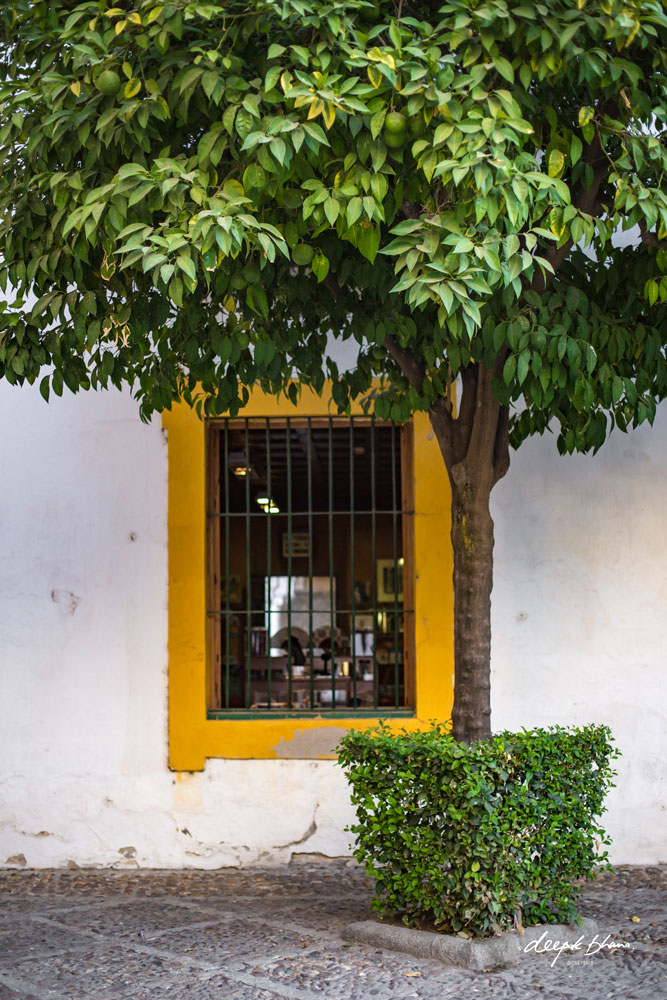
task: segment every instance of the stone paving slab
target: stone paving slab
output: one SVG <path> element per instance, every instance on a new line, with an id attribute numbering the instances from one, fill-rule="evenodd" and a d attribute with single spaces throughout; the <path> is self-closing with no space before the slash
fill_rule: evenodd
<path id="1" fill-rule="evenodd" d="M 544 940 L 546 934 L 559 952 L 580 949 L 585 941 L 597 940 L 598 928 L 596 923 L 585 917 L 578 925 L 550 925 L 547 932 L 542 926 L 530 926 L 520 931 L 514 930 L 486 938 L 470 939 L 457 935 L 409 928 L 397 923 L 369 920 L 351 923 L 343 931 L 343 938 L 348 941 L 394 950 L 420 958 L 430 958 L 445 964 L 480 972 L 502 969 L 525 959 L 532 961 L 533 953 L 550 948 Z M 576 942 L 574 948 L 565 948 L 565 942 Z"/>
<path id="2" fill-rule="evenodd" d="M 341 860 L 290 864 L 284 868 L 207 871 L 94 870 L 0 871 L 0 1000 L 240 1000 L 667 1000 L 667 867 L 623 868 L 584 886 L 580 910 L 598 922 L 598 940 L 610 939 L 594 954 L 533 955 L 510 969 L 480 973 L 369 946 L 344 942 L 342 932 L 351 921 L 369 919 L 372 886 L 354 862 Z"/>
<path id="3" fill-rule="evenodd" d="M 64 919 L 72 930 L 86 930 L 104 936 L 108 934 L 131 936 L 141 933 L 145 936 L 150 936 L 160 931 L 169 930 L 187 926 L 199 918 L 190 909 L 167 900 L 153 901 L 144 899 L 140 902 L 129 900 L 106 907 L 84 908 L 72 909 L 68 911 L 47 912 L 43 917 L 55 925 Z"/>
<path id="4" fill-rule="evenodd" d="M 34 955 L 43 955 L 53 952 L 57 954 L 71 949 L 77 938 L 70 927 L 65 927 L 57 923 L 52 924 L 37 917 L 26 916 L 18 916 L 13 920 L 0 922 L 0 967 L 12 961 L 23 961 Z M 90 943 L 83 934 L 78 941 L 84 946 Z"/>

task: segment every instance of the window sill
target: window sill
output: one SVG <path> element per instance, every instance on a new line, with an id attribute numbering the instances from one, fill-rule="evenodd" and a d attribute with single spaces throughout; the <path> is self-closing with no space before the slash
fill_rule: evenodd
<path id="1" fill-rule="evenodd" d="M 346 708 L 335 710 L 309 711 L 269 711 L 255 711 L 242 709 L 232 710 L 207 710 L 207 720 L 259 720 L 270 722 L 274 720 L 301 719 L 319 720 L 317 719 L 338 720 L 347 724 L 359 718 L 379 720 L 389 718 L 413 718 L 415 714 L 414 710 L 409 708 L 394 709 L 387 707 L 386 709 L 354 710 Z"/>

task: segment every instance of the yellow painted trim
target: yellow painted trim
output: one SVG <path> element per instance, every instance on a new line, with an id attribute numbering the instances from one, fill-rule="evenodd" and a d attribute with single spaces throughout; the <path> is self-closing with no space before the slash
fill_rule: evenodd
<path id="1" fill-rule="evenodd" d="M 176 770 L 203 770 L 206 758 L 278 758 L 277 747 L 293 740 L 298 732 L 329 727 L 365 729 L 377 723 L 378 719 L 330 718 L 207 720 L 206 715 L 206 527 L 205 426 L 185 403 L 164 414 L 163 423 L 168 435 L 169 697 L 169 766 Z M 432 720 L 449 718 L 453 701 L 453 599 L 450 530 L 450 487 L 438 446 L 431 433 L 427 415 L 417 414 L 414 419 L 414 489 L 415 503 L 414 534 L 416 685 L 416 716 L 389 721 L 392 729 L 423 729 Z M 295 414 L 294 408 L 285 398 L 277 399 L 255 390 L 242 415 L 271 417 Z M 326 398 L 304 389 L 298 409 L 299 416 L 336 415 Z M 359 406 L 353 408 L 353 415 L 363 415 Z"/>
<path id="2" fill-rule="evenodd" d="M 416 715 L 422 721 L 449 719 L 453 704 L 454 650 L 453 557 L 451 546 L 451 488 L 443 459 L 426 414 L 419 413 L 414 415 L 414 490 L 415 504 L 414 527 L 415 619 Z"/>

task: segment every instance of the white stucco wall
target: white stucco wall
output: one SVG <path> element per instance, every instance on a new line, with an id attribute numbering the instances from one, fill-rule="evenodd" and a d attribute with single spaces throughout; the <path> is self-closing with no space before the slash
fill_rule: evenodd
<path id="1" fill-rule="evenodd" d="M 610 793 L 605 824 L 614 841 L 611 856 L 618 861 L 645 863 L 667 860 L 667 698 L 665 691 L 667 656 L 667 405 L 662 405 L 653 428 L 646 425 L 626 435 L 616 431 L 596 456 L 558 456 L 553 438 L 530 440 L 513 457 L 509 476 L 497 485 L 493 499 L 496 536 L 493 611 L 492 715 L 494 728 L 594 722 L 609 724 L 623 756 L 617 763 L 617 787 Z"/>
<path id="2" fill-rule="evenodd" d="M 35 390 L 0 386 L 2 504 L 0 520 L 0 863 L 33 867 L 67 865 L 215 866 L 287 861 L 292 852 L 346 854 L 351 813 L 341 772 L 329 761 L 211 761 L 201 774 L 174 774 L 167 769 L 166 719 L 167 613 L 166 448 L 159 421 L 143 426 L 129 393 L 83 394 L 43 403 Z M 612 725 L 625 755 L 608 817 L 617 861 L 665 861 L 667 720 L 661 688 L 667 646 L 665 553 L 667 536 L 664 502 L 667 473 L 667 412 L 653 429 L 615 438 L 596 458 L 559 459 L 552 439 L 529 442 L 516 457 L 508 478 L 495 490 L 496 578 L 493 608 L 493 728 L 602 720 Z"/>
<path id="3" fill-rule="evenodd" d="M 0 526 L 0 864 L 23 856 L 28 867 L 102 864 L 214 866 L 289 859 L 292 844 L 314 829 L 301 851 L 345 854 L 349 839 L 342 829 L 351 818 L 344 779 L 331 762 L 285 761 L 213 761 L 202 774 L 174 774 L 167 769 L 167 448 L 159 420 L 142 426 L 135 401 L 120 392 L 69 395 L 45 405 L 35 390 L 0 386 L 0 480 L 3 484 Z"/>

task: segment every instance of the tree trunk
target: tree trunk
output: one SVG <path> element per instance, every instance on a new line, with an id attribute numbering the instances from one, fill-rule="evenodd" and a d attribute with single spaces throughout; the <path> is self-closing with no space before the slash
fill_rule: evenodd
<path id="1" fill-rule="evenodd" d="M 450 404 L 440 401 L 431 412 L 430 419 L 446 465 L 452 489 L 452 520 L 455 674 L 454 681 L 453 734 L 456 739 L 467 742 L 488 738 L 491 734 L 490 686 L 491 596 L 493 573 L 493 525 L 489 505 L 491 489 L 509 468 L 508 426 L 509 410 L 498 403 L 491 390 L 492 381 L 498 374 L 483 364 L 473 364 L 463 372 L 463 388 L 458 416 L 454 418 Z M 501 369 L 504 358 L 500 358 L 495 368 Z"/>
<path id="2" fill-rule="evenodd" d="M 462 391 L 458 413 L 454 412 L 452 393 L 437 399 L 429 411 L 429 418 L 447 469 L 452 489 L 452 521 L 455 663 L 453 721 L 453 734 L 457 740 L 468 742 L 490 737 L 490 600 L 493 564 L 493 523 L 489 508 L 490 493 L 496 482 L 505 475 L 509 467 L 509 407 L 500 405 L 492 390 L 493 379 L 500 379 L 509 350 L 504 347 L 496 357 L 492 369 L 483 362 L 473 362 L 461 372 Z M 421 392 L 428 377 L 424 364 L 408 351 L 390 334 L 383 343 L 412 386 Z"/>
<path id="3" fill-rule="evenodd" d="M 454 738 L 468 742 L 488 738 L 490 734 L 490 644 L 491 637 L 490 616 L 493 565 L 493 522 L 489 508 L 490 490 L 467 482 L 452 487 L 452 527 L 451 532 L 453 555 L 455 675 L 455 696 L 452 717 Z"/>

